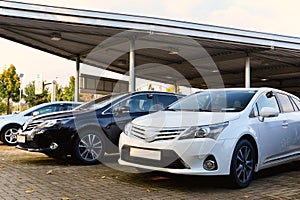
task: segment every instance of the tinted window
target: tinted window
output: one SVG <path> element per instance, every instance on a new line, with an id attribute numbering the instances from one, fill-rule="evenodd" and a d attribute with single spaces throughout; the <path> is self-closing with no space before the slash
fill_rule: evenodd
<path id="1" fill-rule="evenodd" d="M 136 95 L 132 96 L 129 98 L 122 101 L 113 107 L 113 110 L 119 107 L 123 107 L 122 106 L 129 108 L 129 112 L 148 112 L 154 104 L 154 102 L 153 97 L 149 96 L 146 94 L 139 94 L 141 95 Z"/>
<path id="2" fill-rule="evenodd" d="M 51 105 L 44 107 L 37 110 L 35 110 L 39 112 L 39 114 L 44 114 L 52 112 L 54 112 L 62 110 L 63 109 L 60 109 L 64 107 L 60 105 Z"/>
<path id="3" fill-rule="evenodd" d="M 280 103 L 282 107 L 283 112 L 290 112 L 294 111 L 293 105 L 292 104 L 288 96 L 284 94 L 278 93 L 277 94 L 278 98 Z"/>
<path id="4" fill-rule="evenodd" d="M 64 107 L 65 105 L 64 110 L 71 110 L 79 105 L 75 104 L 65 104 Z"/>
<path id="5" fill-rule="evenodd" d="M 258 112 L 260 112 L 263 107 L 271 107 L 275 109 L 279 112 L 280 112 L 278 104 L 276 99 L 275 96 L 272 96 L 268 98 L 266 94 L 265 94 L 261 96 L 258 100 L 256 104 L 257 106 Z"/>
<path id="6" fill-rule="evenodd" d="M 178 100 L 177 96 L 169 95 L 157 95 L 157 100 L 159 105 L 160 104 L 164 107 L 166 107 L 172 103 Z"/>

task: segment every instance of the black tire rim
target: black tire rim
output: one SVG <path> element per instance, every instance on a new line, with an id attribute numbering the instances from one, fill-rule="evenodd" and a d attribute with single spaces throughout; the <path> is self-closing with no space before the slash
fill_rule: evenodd
<path id="1" fill-rule="evenodd" d="M 252 176 L 253 171 L 253 167 L 254 159 L 252 149 L 247 146 L 242 146 L 239 150 L 237 154 L 236 172 L 236 176 L 240 183 L 245 183 L 249 182 Z"/>
<path id="2" fill-rule="evenodd" d="M 4 134 L 5 141 L 9 144 L 16 144 L 17 142 L 17 137 L 18 129 L 14 128 L 11 128 L 7 130 Z"/>
<path id="3" fill-rule="evenodd" d="M 86 135 L 81 138 L 78 145 L 80 157 L 84 160 L 88 162 L 92 162 L 100 158 L 102 154 L 103 147 L 103 143 L 101 139 L 98 135 L 91 133 Z"/>

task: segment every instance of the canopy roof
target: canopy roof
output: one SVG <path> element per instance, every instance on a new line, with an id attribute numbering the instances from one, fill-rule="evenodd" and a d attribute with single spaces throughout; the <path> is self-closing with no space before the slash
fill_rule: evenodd
<path id="1" fill-rule="evenodd" d="M 81 62 L 85 62 L 94 66 L 125 74 L 128 70 L 130 41 L 134 40 L 136 49 L 135 54 L 136 76 L 142 78 L 181 85 L 189 85 L 200 88 L 205 88 L 209 86 L 203 78 L 203 73 L 207 76 L 214 77 L 216 70 L 212 65 L 216 66 L 220 73 L 226 87 L 244 87 L 245 77 L 245 58 L 250 55 L 251 65 L 251 87 L 269 86 L 279 88 L 300 95 L 300 38 L 243 30 L 157 18 L 84 10 L 65 8 L 8 1 L 0 1 L 0 37 L 16 42 L 74 61 L 79 57 Z"/>

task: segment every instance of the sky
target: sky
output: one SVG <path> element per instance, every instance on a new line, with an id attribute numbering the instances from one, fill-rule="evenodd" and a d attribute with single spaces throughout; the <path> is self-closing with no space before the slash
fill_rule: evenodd
<path id="1" fill-rule="evenodd" d="M 296 0 L 233 0 L 187 0 L 183 1 L 175 0 L 110 0 L 47 0 L 23 0 L 22 2 L 66 7 L 100 11 L 118 13 L 155 17 L 213 25 L 277 34 L 300 37 L 300 27 L 298 24 L 300 17 L 300 1 Z M 17 73 L 23 73 L 22 86 L 23 87 L 35 78 L 37 74 L 42 74 L 44 80 L 51 82 L 55 80 L 61 85 L 67 85 L 70 76 L 75 75 L 75 62 L 43 52 L 0 38 L 1 55 L 0 64 L 0 73 L 6 67 L 12 64 L 16 67 Z"/>

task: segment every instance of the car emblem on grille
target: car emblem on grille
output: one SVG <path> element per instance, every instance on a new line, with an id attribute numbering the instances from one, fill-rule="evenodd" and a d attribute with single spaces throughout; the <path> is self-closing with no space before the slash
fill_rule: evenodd
<path id="1" fill-rule="evenodd" d="M 146 131 L 145 134 L 145 141 L 148 142 L 153 142 L 155 140 L 156 136 L 155 132 L 150 131 Z"/>

